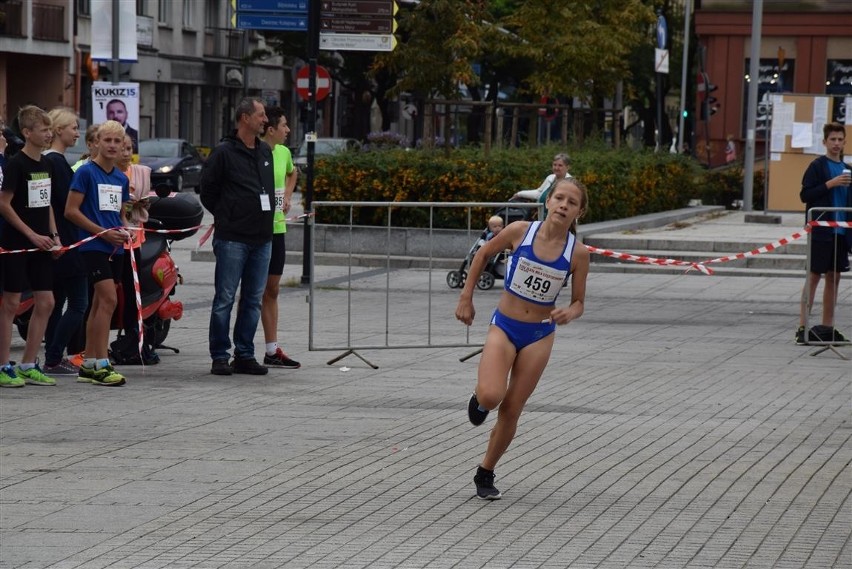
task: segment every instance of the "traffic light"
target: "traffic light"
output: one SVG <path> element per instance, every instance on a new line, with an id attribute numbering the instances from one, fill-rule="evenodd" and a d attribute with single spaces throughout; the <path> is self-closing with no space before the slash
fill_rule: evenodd
<path id="1" fill-rule="evenodd" d="M 718 89 L 718 86 L 708 83 L 706 85 L 702 103 L 701 106 L 701 114 L 700 118 L 705 121 L 709 120 L 711 116 L 717 112 L 721 106 L 716 97 L 712 96 L 712 92 Z"/>

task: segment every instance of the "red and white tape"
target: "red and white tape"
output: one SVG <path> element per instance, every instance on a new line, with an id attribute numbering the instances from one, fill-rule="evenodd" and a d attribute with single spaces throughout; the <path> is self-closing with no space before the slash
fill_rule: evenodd
<path id="1" fill-rule="evenodd" d="M 135 300 L 137 311 L 137 318 L 138 352 L 144 373 L 145 362 L 143 354 L 144 336 L 144 327 L 142 315 L 141 296 L 141 290 L 137 264 L 136 260 L 136 256 L 133 249 L 128 251 L 130 256 L 131 270 L 134 287 Z M 139 242 L 141 240 L 144 228 L 133 228 L 137 233 L 136 241 Z"/>
<path id="2" fill-rule="evenodd" d="M 670 259 L 664 259 L 652 257 L 636 255 L 599 248 L 593 246 L 585 245 L 590 252 L 617 259 L 645 264 L 650 264 L 664 266 L 687 266 L 688 270 L 694 268 L 705 274 L 712 274 L 711 270 L 705 267 L 700 263 Z"/>
<path id="3" fill-rule="evenodd" d="M 707 275 L 713 274 L 712 270 L 705 265 L 744 259 L 773 251 L 803 237 L 810 232 L 812 227 L 852 228 L 852 222 L 844 221 L 810 221 L 802 232 L 797 232 L 789 236 L 750 251 L 722 257 L 695 262 L 670 259 L 663 259 L 620 252 L 590 246 L 586 246 L 590 252 L 627 261 L 665 266 L 687 266 L 687 270 L 696 269 Z"/>
<path id="4" fill-rule="evenodd" d="M 203 224 L 182 229 L 159 229 L 118 227 L 105 229 L 99 232 L 70 245 L 65 245 L 58 247 L 53 247 L 48 251 L 67 251 L 78 247 L 101 236 L 105 233 L 113 229 L 130 229 L 147 233 L 168 234 L 177 234 L 190 232 L 194 232 L 202 228 L 207 227 L 206 231 L 199 240 L 198 246 L 199 248 L 208 240 L 214 229 L 214 224 L 206 225 Z M 18 249 L 11 250 L 0 247 L 0 254 L 13 254 L 35 252 L 44 251 L 38 248 Z M 314 217 L 313 213 L 307 214 L 307 213 L 285 219 L 291 222 L 300 221 L 308 217 Z"/>
<path id="5" fill-rule="evenodd" d="M 176 234 L 196 231 L 205 225 L 199 225 L 188 228 L 166 230 L 162 229 L 134 228 L 121 227 L 105 229 L 99 232 L 70 245 L 57 246 L 50 249 L 50 252 L 63 252 L 80 247 L 82 245 L 99 237 L 112 229 L 121 229 L 138 232 L 137 242 L 141 237 L 141 233 Z M 144 344 L 144 325 L 142 317 L 141 289 L 136 259 L 132 249 L 129 250 L 132 276 L 133 280 L 137 319 L 138 353 L 144 370 L 143 348 Z M 17 254 L 44 251 L 39 248 L 35 248 L 8 250 L 0 247 L 0 254 Z M 212 232 L 214 227 L 211 223 L 199 242 L 198 247 L 202 246 Z M 287 221 L 298 221 L 314 214 L 302 214 L 295 217 L 287 219 Z"/>

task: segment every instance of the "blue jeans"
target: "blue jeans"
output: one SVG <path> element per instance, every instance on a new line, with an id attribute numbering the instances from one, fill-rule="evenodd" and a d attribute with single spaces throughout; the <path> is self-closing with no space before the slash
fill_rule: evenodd
<path id="1" fill-rule="evenodd" d="M 89 303 L 88 289 L 89 285 L 87 276 L 83 275 L 56 279 L 53 290 L 55 301 L 54 309 L 48 321 L 45 337 L 46 344 L 45 355 L 45 365 L 58 365 L 73 335 L 81 329 Z M 63 306 L 67 299 L 67 308 L 63 314 Z"/>
<path id="2" fill-rule="evenodd" d="M 213 238 L 213 248 L 216 259 L 214 286 L 215 290 L 210 319 L 209 334 L 209 349 L 212 360 L 228 359 L 231 342 L 229 336 L 230 318 L 238 287 L 240 288 L 240 297 L 234 329 L 234 355 L 238 358 L 255 358 L 254 339 L 260 317 L 262 297 L 266 283 L 271 253 L 271 240 L 259 246 Z"/>

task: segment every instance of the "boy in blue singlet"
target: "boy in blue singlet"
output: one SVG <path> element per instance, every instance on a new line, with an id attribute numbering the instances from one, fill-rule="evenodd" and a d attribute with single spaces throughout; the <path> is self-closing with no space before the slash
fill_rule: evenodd
<path id="1" fill-rule="evenodd" d="M 456 318 L 468 326 L 472 324 L 475 314 L 472 297 L 480 275 L 491 257 L 506 249 L 512 250 L 499 303 L 493 315 L 479 365 L 476 389 L 468 404 L 468 417 L 472 424 L 481 425 L 491 409 L 499 408 L 497 420 L 490 437 L 486 453 L 474 478 L 478 497 L 487 500 L 500 499 L 502 494 L 494 486 L 494 468 L 512 441 L 522 411 L 546 367 L 553 347 L 556 326 L 567 324 L 583 315 L 586 280 L 589 268 L 589 252 L 583 245 L 576 243 L 576 221 L 587 209 L 587 194 L 584 186 L 576 179 L 568 178 L 557 182 L 548 195 L 546 205 L 548 214 L 544 221 L 517 221 L 509 225 L 481 247 L 476 253 L 456 310 Z M 572 284 L 570 305 L 556 307 L 556 300 L 569 276 Z"/>
<path id="2" fill-rule="evenodd" d="M 124 246 L 130 237 L 125 228 L 125 204 L 131 201 L 128 177 L 114 165 L 120 153 L 125 136 L 124 128 L 117 121 L 106 121 L 98 130 L 98 154 L 92 161 L 83 165 L 76 171 L 72 179 L 64 216 L 79 228 L 79 240 L 98 234 L 98 237 L 82 245 L 80 249 L 94 292 L 86 328 L 86 358 L 80 368 L 77 382 L 106 386 L 119 386 L 125 383 L 125 378 L 111 367 L 108 354 L 110 322 L 117 303 L 115 282 L 121 280 Z"/>

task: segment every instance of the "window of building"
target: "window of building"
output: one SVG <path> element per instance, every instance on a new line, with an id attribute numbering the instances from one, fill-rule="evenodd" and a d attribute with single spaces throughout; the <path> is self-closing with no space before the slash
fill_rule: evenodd
<path id="1" fill-rule="evenodd" d="M 179 89 L 179 137 L 192 141 L 194 137 L 193 129 L 194 87 L 189 85 L 181 85 Z"/>
<path id="2" fill-rule="evenodd" d="M 77 6 L 78 14 L 82 16 L 91 16 L 91 4 L 90 0 L 77 0 Z"/>
<path id="3" fill-rule="evenodd" d="M 185 1 L 183 4 L 183 9 L 182 24 L 184 28 L 194 28 L 194 21 L 193 16 L 195 4 L 194 2 Z"/>
<path id="4" fill-rule="evenodd" d="M 215 115 L 214 102 L 216 99 L 216 87 L 206 86 L 202 88 L 202 95 L 201 102 L 202 106 L 201 113 L 202 118 L 207 116 L 208 120 L 201 120 L 201 143 L 208 146 L 214 146 L 216 139 L 214 129 L 214 122 L 213 118 Z"/>
<path id="5" fill-rule="evenodd" d="M 171 7 L 171 2 L 168 0 L 158 0 L 158 22 L 166 25 L 170 23 L 170 16 L 169 11 Z"/>
<path id="6" fill-rule="evenodd" d="M 140 16 L 144 16 L 148 14 L 146 14 L 146 10 L 147 0 L 136 0 L 136 14 Z"/>
<path id="7" fill-rule="evenodd" d="M 205 28 L 214 28 L 219 27 L 219 8 L 220 2 L 217 0 L 207 0 L 207 3 L 205 11 Z"/>
<path id="8" fill-rule="evenodd" d="M 170 96 L 170 85 L 161 83 L 156 83 L 156 124 L 155 131 L 157 137 L 167 138 L 171 136 L 171 119 Z"/>

